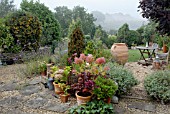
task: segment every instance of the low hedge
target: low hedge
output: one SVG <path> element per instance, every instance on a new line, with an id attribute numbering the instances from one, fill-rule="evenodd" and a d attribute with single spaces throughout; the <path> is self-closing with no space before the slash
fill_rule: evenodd
<path id="1" fill-rule="evenodd" d="M 118 96 L 128 93 L 132 87 L 138 84 L 138 82 L 134 77 L 132 72 L 124 68 L 122 68 L 124 67 L 110 62 L 105 65 L 110 67 L 110 71 L 109 69 L 108 73 L 110 76 L 110 78 L 117 82 L 118 86 L 118 89 L 116 93 Z"/>
<path id="2" fill-rule="evenodd" d="M 162 102 L 166 102 L 170 101 L 170 71 L 166 70 L 164 71 L 157 71 L 147 76 L 144 81 L 144 86 L 146 90 L 149 95 L 150 96 L 157 99 L 157 100 L 161 100 Z"/>

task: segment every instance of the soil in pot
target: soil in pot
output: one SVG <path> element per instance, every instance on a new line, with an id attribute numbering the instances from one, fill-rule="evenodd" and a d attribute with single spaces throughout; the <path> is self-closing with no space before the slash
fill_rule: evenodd
<path id="1" fill-rule="evenodd" d="M 87 102 L 91 101 L 92 93 L 88 92 L 78 92 L 76 93 L 77 101 L 78 105 L 86 105 Z"/>

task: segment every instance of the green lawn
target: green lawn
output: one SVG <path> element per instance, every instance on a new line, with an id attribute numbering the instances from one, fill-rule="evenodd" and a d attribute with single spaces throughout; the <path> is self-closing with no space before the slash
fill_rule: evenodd
<path id="1" fill-rule="evenodd" d="M 139 51 L 140 50 L 135 49 L 137 50 L 133 50 L 129 49 L 128 51 L 129 57 L 128 58 L 128 62 L 136 62 L 140 59 L 141 55 Z M 148 58 L 148 55 L 146 54 L 144 54 L 145 58 Z"/>
<path id="2" fill-rule="evenodd" d="M 128 58 L 128 62 L 137 62 L 140 58 L 141 54 L 140 54 L 139 50 L 131 50 L 129 49 L 128 53 L 129 57 Z"/>

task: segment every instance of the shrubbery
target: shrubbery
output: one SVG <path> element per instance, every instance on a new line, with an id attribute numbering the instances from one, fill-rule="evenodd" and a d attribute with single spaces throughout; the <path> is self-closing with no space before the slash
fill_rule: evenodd
<path id="1" fill-rule="evenodd" d="M 167 102 L 170 101 L 170 71 L 159 71 L 155 72 L 147 76 L 144 81 L 144 86 L 148 94 L 152 97 L 157 98 L 155 99 L 159 99 L 163 102 Z"/>
<path id="2" fill-rule="evenodd" d="M 8 26 L 11 34 L 13 36 L 14 40 L 14 46 L 16 45 L 21 47 L 20 50 L 18 49 L 19 52 L 21 49 L 25 51 L 36 50 L 39 48 L 40 37 L 42 30 L 41 24 L 36 16 L 34 16 L 29 13 L 28 13 L 21 11 L 17 11 L 9 15 L 9 16 L 6 21 L 6 26 Z"/>
<path id="3" fill-rule="evenodd" d="M 1 51 L 5 52 L 9 52 L 13 50 L 15 48 L 11 48 L 11 47 L 13 43 L 14 39 L 10 33 L 9 30 L 9 28 L 5 26 L 5 25 L 0 23 L 0 48 L 4 49 Z"/>
<path id="4" fill-rule="evenodd" d="M 112 79 L 118 83 L 118 89 L 116 94 L 119 95 L 126 94 L 135 84 L 136 86 L 138 82 L 134 77 L 132 73 L 132 72 L 129 71 L 121 66 L 115 64 L 108 62 L 110 63 L 108 63 L 105 65 L 110 67 L 110 70 L 108 72 L 111 78 Z"/>

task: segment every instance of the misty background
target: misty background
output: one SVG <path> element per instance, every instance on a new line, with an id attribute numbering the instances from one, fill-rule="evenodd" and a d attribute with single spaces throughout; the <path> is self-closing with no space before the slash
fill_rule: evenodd
<path id="1" fill-rule="evenodd" d="M 60 6 L 66 6 L 70 9 L 72 9 L 76 6 L 80 6 L 85 8 L 87 11 L 88 12 L 93 14 L 96 19 L 95 23 L 96 25 L 100 25 L 102 26 L 104 30 L 108 31 L 112 29 L 118 30 L 124 23 L 126 23 L 128 24 L 130 29 L 135 30 L 143 25 L 147 23 L 147 20 L 143 18 L 142 17 L 140 13 L 140 12 L 136 11 L 138 10 L 139 0 L 98 0 L 40 0 L 40 3 L 44 3 L 51 11 L 54 11 L 54 8 Z M 16 4 L 16 7 L 19 8 L 22 1 L 23 0 L 14 0 L 14 4 Z"/>

